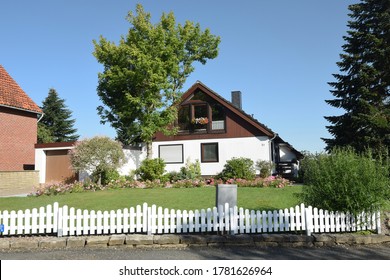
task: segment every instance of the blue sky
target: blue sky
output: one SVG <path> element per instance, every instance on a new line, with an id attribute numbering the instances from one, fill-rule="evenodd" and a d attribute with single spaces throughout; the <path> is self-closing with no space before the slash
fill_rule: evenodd
<path id="1" fill-rule="evenodd" d="M 231 91 L 240 90 L 243 95 L 243 109 L 277 133 L 298 150 L 321 152 L 325 146 L 320 137 L 329 137 L 324 116 L 341 114 L 342 112 L 326 104 L 325 99 L 332 99 L 328 82 L 334 81 L 332 74 L 338 72 L 337 62 L 344 43 L 342 36 L 347 34 L 348 6 L 359 0 L 282 0 L 278 1 L 252 0 L 231 1 L 227 0 L 199 0 L 195 1 L 177 0 L 156 1 L 108 0 L 15 0 L 0 2 L 0 63 L 25 91 L 39 106 L 46 97 L 50 88 L 55 88 L 77 120 L 75 126 L 82 138 L 103 135 L 115 137 L 115 132 L 108 124 L 101 125 L 96 109 L 101 103 L 96 93 L 97 74 L 103 70 L 92 54 L 94 49 L 92 41 L 102 35 L 111 41 L 117 42 L 130 26 L 125 18 L 129 10 L 134 11 L 137 3 L 141 3 L 146 11 L 151 13 L 153 22 L 157 22 L 163 12 L 174 12 L 177 22 L 183 23 L 187 20 L 199 23 L 202 28 L 209 28 L 212 33 L 221 37 L 219 56 L 205 65 L 196 64 L 196 69 L 187 80 L 183 92 L 199 80 L 230 101 Z"/>

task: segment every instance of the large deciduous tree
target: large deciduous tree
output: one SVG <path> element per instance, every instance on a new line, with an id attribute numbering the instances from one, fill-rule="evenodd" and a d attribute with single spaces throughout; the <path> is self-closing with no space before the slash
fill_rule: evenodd
<path id="1" fill-rule="evenodd" d="M 177 132 L 170 126 L 177 117 L 177 109 L 175 105 L 180 96 L 180 91 L 187 78 L 194 70 L 193 63 L 198 62 L 205 64 L 208 59 L 217 57 L 220 38 L 211 34 L 207 28 L 203 32 L 199 25 L 186 20 L 185 25 L 177 24 L 173 13 L 163 14 L 159 22 L 154 25 L 151 21 L 151 15 L 145 12 L 141 5 L 137 5 L 136 14 L 129 12 L 127 19 L 131 25 L 126 36 L 122 36 L 118 44 L 109 41 L 101 36 L 98 42 L 94 41 L 95 50 L 94 55 L 99 63 L 104 66 L 103 72 L 98 75 L 98 83 L 97 92 L 104 106 L 98 106 L 98 112 L 103 123 L 108 122 L 116 129 L 119 140 L 125 144 L 143 142 L 147 144 L 148 158 L 151 158 L 151 147 L 152 139 L 156 132 L 161 131 L 166 135 Z"/>
<path id="2" fill-rule="evenodd" d="M 343 37 L 346 43 L 342 46 L 344 52 L 340 55 L 341 61 L 337 63 L 341 73 L 333 75 L 337 81 L 329 83 L 333 88 L 332 93 L 335 99 L 325 101 L 331 106 L 344 109 L 344 115 L 324 117 L 332 124 L 326 127 L 333 138 L 324 140 L 327 145 L 326 149 L 329 151 L 336 147 L 350 146 L 360 152 L 368 148 L 376 154 L 388 151 L 390 144 L 390 0 L 363 0 L 359 3 L 349 6 L 351 20 L 348 23 L 349 30 L 348 35 Z"/>
<path id="3" fill-rule="evenodd" d="M 52 88 L 49 91 L 48 95 L 42 103 L 42 110 L 44 114 L 42 119 L 38 125 L 38 143 L 57 142 L 61 142 L 74 141 L 78 139 L 80 135 L 76 135 L 77 129 L 74 128 L 75 119 L 72 119 L 72 113 L 65 104 L 65 100 L 60 98 L 56 90 Z"/>

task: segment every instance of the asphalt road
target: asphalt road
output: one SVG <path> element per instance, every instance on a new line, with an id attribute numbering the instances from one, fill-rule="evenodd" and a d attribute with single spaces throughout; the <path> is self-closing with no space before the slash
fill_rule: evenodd
<path id="1" fill-rule="evenodd" d="M 390 260 L 390 244 L 381 244 L 379 245 L 316 247 L 307 248 L 299 247 L 295 248 L 273 247 L 262 248 L 256 247 L 243 247 L 239 246 L 214 248 L 206 247 L 170 248 L 128 248 L 122 247 L 66 249 L 58 249 L 54 250 L 44 249 L 39 249 L 19 251 L 13 250 L 0 250 L 0 259 L 3 260 Z"/>

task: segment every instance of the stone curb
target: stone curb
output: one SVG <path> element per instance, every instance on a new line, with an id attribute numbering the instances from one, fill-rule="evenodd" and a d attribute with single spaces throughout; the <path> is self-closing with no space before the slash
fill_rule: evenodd
<path id="1" fill-rule="evenodd" d="M 0 250 L 52 249 L 81 248 L 95 247 L 101 248 L 119 246 L 125 246 L 135 248 L 156 248 L 167 247 L 182 248 L 192 246 L 208 246 L 212 247 L 221 246 L 254 246 L 262 248 L 267 247 L 312 247 L 346 245 L 356 245 L 379 244 L 390 243 L 390 235 L 382 235 L 338 234 L 313 234 L 312 236 L 289 234 L 270 234 L 250 234 L 228 235 L 188 234 L 179 235 L 173 234 L 152 235 L 132 234 L 124 234 L 100 236 L 90 236 L 52 237 L 48 236 L 42 237 L 0 237 Z"/>

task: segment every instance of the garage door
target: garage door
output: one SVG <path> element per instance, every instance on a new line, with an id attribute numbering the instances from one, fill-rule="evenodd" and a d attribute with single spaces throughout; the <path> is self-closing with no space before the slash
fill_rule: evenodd
<path id="1" fill-rule="evenodd" d="M 55 182 L 72 182 L 78 179 L 76 173 L 72 170 L 70 162 L 70 158 L 68 154 L 68 150 L 47 150 L 46 153 L 46 183 Z"/>

